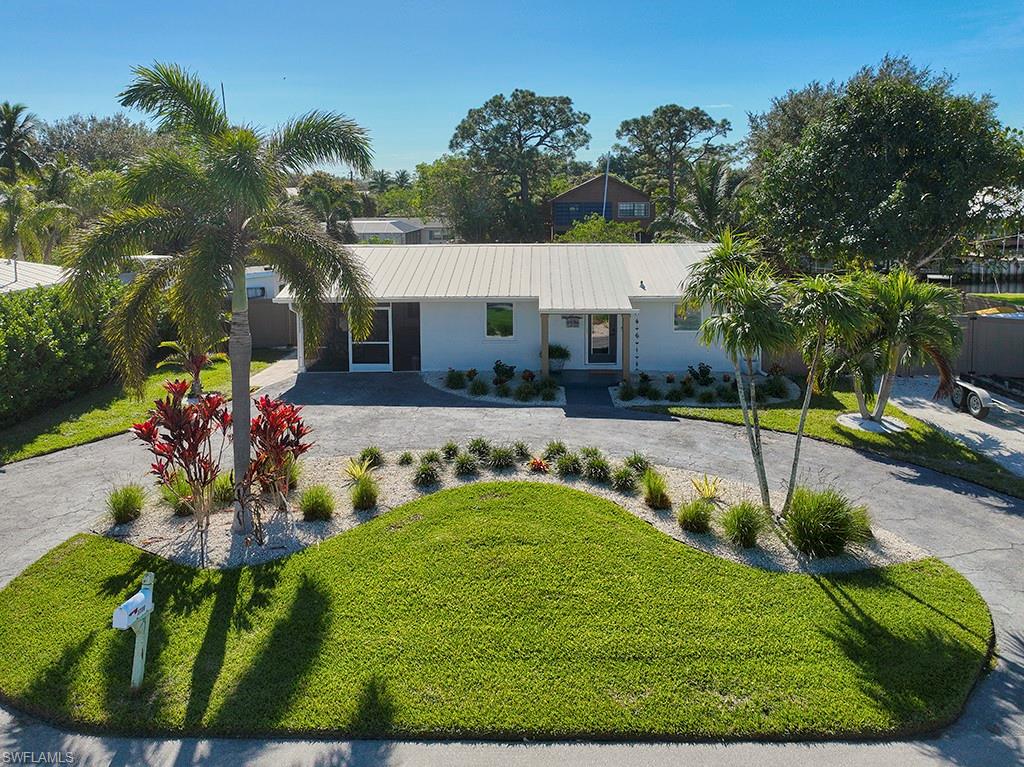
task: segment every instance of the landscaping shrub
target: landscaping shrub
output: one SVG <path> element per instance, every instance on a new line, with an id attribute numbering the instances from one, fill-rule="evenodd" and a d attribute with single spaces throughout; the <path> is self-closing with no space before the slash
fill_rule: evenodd
<path id="1" fill-rule="evenodd" d="M 491 448 L 491 446 L 488 440 L 482 437 L 478 437 L 469 441 L 467 448 L 468 452 L 474 455 L 479 459 L 486 459 L 489 455 Z"/>
<path id="2" fill-rule="evenodd" d="M 640 396 L 649 400 L 656 401 L 661 400 L 663 396 L 660 388 L 652 383 L 643 383 L 637 388 L 637 392 Z"/>
<path id="3" fill-rule="evenodd" d="M 515 372 L 516 366 L 503 363 L 500 359 L 495 361 L 493 368 L 495 378 L 501 379 L 505 381 L 509 381 L 515 377 Z"/>
<path id="4" fill-rule="evenodd" d="M 490 387 L 486 381 L 480 378 L 475 378 L 470 384 L 468 388 L 469 393 L 474 396 L 486 396 L 490 391 Z"/>
<path id="5" fill-rule="evenodd" d="M 335 502 L 330 490 L 323 484 L 315 484 L 306 489 L 300 496 L 299 507 L 305 521 L 317 521 L 330 519 L 334 512 Z"/>
<path id="6" fill-rule="evenodd" d="M 718 496 L 721 479 L 717 477 L 710 477 L 705 473 L 701 478 L 691 478 L 691 484 L 699 497 L 708 500 L 715 500 Z"/>
<path id="7" fill-rule="evenodd" d="M 115 523 L 122 524 L 138 518 L 141 513 L 145 500 L 145 491 L 141 484 L 135 483 L 129 483 L 113 489 L 109 494 L 107 500 L 107 506 Z"/>
<path id="8" fill-rule="evenodd" d="M 543 458 L 548 461 L 551 461 L 556 459 L 567 452 L 567 446 L 561 441 L 556 440 L 548 442 L 542 454 Z"/>
<path id="9" fill-rule="evenodd" d="M 476 458 L 473 454 L 467 453 L 460 453 L 455 457 L 453 465 L 455 476 L 471 476 L 477 474 L 478 463 Z"/>
<path id="10" fill-rule="evenodd" d="M 695 369 L 693 366 L 688 366 L 688 373 L 692 380 L 702 386 L 711 386 L 714 382 L 714 378 L 711 366 L 701 361 Z"/>
<path id="11" fill-rule="evenodd" d="M 290 456 L 285 459 L 284 467 L 288 482 L 289 489 L 294 489 L 298 487 L 302 471 L 302 466 L 297 460 Z"/>
<path id="12" fill-rule="evenodd" d="M 784 377 L 780 375 L 772 375 L 763 382 L 759 384 L 759 389 L 763 390 L 768 398 L 783 399 L 788 397 L 789 393 L 786 381 Z"/>
<path id="13" fill-rule="evenodd" d="M 673 402 L 678 402 L 685 398 L 682 386 L 674 386 L 667 391 L 666 395 L 666 399 Z"/>
<path id="14" fill-rule="evenodd" d="M 723 402 L 734 403 L 739 403 L 739 393 L 735 384 L 722 383 L 716 389 L 716 394 Z"/>
<path id="15" fill-rule="evenodd" d="M 691 380 L 684 380 L 679 387 L 684 399 L 692 399 L 695 395 L 695 389 Z"/>
<path id="16" fill-rule="evenodd" d="M 419 487 L 426 487 L 438 484 L 440 480 L 440 473 L 438 467 L 435 463 L 425 462 L 421 462 L 417 468 L 413 478 L 413 484 Z"/>
<path id="17" fill-rule="evenodd" d="M 470 368 L 465 372 L 465 376 L 468 381 L 471 381 L 477 378 L 478 374 L 478 370 L 475 368 Z"/>
<path id="18" fill-rule="evenodd" d="M 377 504 L 379 489 L 376 479 L 371 474 L 367 474 L 352 484 L 350 488 L 350 496 L 354 510 L 368 510 L 374 508 Z"/>
<path id="19" fill-rule="evenodd" d="M 0 294 L 0 428 L 12 425 L 41 411 L 46 405 L 65 401 L 105 383 L 111 378 L 111 353 L 101 331 L 101 322 L 123 290 L 120 283 L 112 282 L 101 290 L 94 305 L 95 311 L 89 319 L 82 319 L 63 302 L 60 288 L 45 287 Z"/>
<path id="20" fill-rule="evenodd" d="M 529 401 L 535 399 L 538 393 L 537 387 L 532 382 L 524 381 L 516 387 L 514 394 L 516 400 L 521 401 Z"/>
<path id="21" fill-rule="evenodd" d="M 541 473 L 546 474 L 550 472 L 550 465 L 548 461 L 541 457 L 533 457 L 528 464 L 530 471 L 536 473 Z"/>
<path id="22" fill-rule="evenodd" d="M 526 382 L 533 382 L 536 378 L 536 374 L 532 370 L 526 369 L 521 373 L 521 379 Z"/>
<path id="23" fill-rule="evenodd" d="M 449 368 L 445 377 L 445 386 L 450 389 L 462 389 L 466 387 L 466 379 L 465 374 L 461 371 Z"/>
<path id="24" fill-rule="evenodd" d="M 624 462 L 626 466 L 636 473 L 638 476 L 644 473 L 651 465 L 649 460 L 642 454 L 636 451 L 634 451 L 631 455 L 626 458 Z"/>
<path id="25" fill-rule="evenodd" d="M 512 390 L 507 382 L 503 381 L 499 383 L 495 383 L 494 390 L 495 397 L 507 398 L 511 396 Z"/>
<path id="26" fill-rule="evenodd" d="M 627 381 L 623 381 L 619 384 L 618 393 L 618 398 L 622 401 L 630 401 L 636 398 L 638 392 L 631 382 Z"/>
<path id="27" fill-rule="evenodd" d="M 603 457 L 603 454 L 599 448 L 592 446 L 587 446 L 580 448 L 579 453 L 582 458 L 587 459 L 593 457 Z"/>
<path id="28" fill-rule="evenodd" d="M 361 451 L 358 457 L 360 461 L 367 461 L 370 467 L 375 468 L 382 466 L 384 463 L 384 455 L 380 448 L 375 446 L 368 446 Z"/>
<path id="29" fill-rule="evenodd" d="M 665 380 L 665 384 L 671 385 L 676 382 L 676 376 L 670 373 L 666 375 Z"/>
<path id="30" fill-rule="evenodd" d="M 444 461 L 440 452 L 436 450 L 428 450 L 421 457 L 421 462 L 439 464 L 440 464 Z"/>
<path id="31" fill-rule="evenodd" d="M 638 380 L 641 384 L 648 383 L 652 380 L 650 375 L 645 372 L 640 372 L 638 375 Z"/>
<path id="32" fill-rule="evenodd" d="M 636 490 L 638 482 L 636 473 L 629 466 L 621 465 L 612 472 L 610 482 L 612 488 L 619 492 L 626 493 L 630 493 Z"/>
<path id="33" fill-rule="evenodd" d="M 557 399 L 557 390 L 549 388 L 542 388 L 540 391 L 540 396 L 543 401 L 553 401 Z"/>
<path id="34" fill-rule="evenodd" d="M 524 441 L 516 441 L 513 445 L 513 450 L 518 460 L 523 461 L 527 460 L 531 455 L 530 447 Z"/>
<path id="35" fill-rule="evenodd" d="M 446 460 L 450 461 L 455 459 L 459 452 L 459 447 L 457 443 L 453 441 L 447 441 L 441 449 L 442 454 Z"/>
<path id="36" fill-rule="evenodd" d="M 790 509 L 784 520 L 784 529 L 791 542 L 804 554 L 816 557 L 838 556 L 849 543 L 863 542 L 871 538 L 870 523 L 866 507 L 853 505 L 842 493 L 833 489 L 817 491 L 804 487 L 797 487 L 794 492 Z"/>
<path id="37" fill-rule="evenodd" d="M 491 468 L 497 470 L 502 470 L 512 468 L 516 464 L 515 454 L 512 448 L 505 446 L 496 446 L 490 451 L 489 461 Z"/>
<path id="38" fill-rule="evenodd" d="M 585 457 L 583 472 L 584 477 L 590 481 L 603 484 L 609 482 L 611 474 L 611 468 L 609 462 L 601 454 Z"/>
<path id="39" fill-rule="evenodd" d="M 180 516 L 188 516 L 193 514 L 193 510 L 186 499 L 191 497 L 191 489 L 184 475 L 176 473 L 171 476 L 170 481 L 160 484 L 160 493 L 165 502 L 170 505 L 175 515 Z"/>
<path id="40" fill-rule="evenodd" d="M 696 498 L 681 504 L 677 510 L 677 523 L 685 530 L 695 533 L 705 533 L 709 531 L 711 518 L 714 506 L 711 501 L 701 498 Z"/>
<path id="41" fill-rule="evenodd" d="M 403 451 L 400 455 L 398 459 L 398 465 L 411 465 L 414 461 L 414 457 L 412 453 L 408 451 Z"/>
<path id="42" fill-rule="evenodd" d="M 213 501 L 219 506 L 223 507 L 232 504 L 235 498 L 235 492 L 233 476 L 233 471 L 219 473 L 213 485 Z"/>
<path id="43" fill-rule="evenodd" d="M 667 481 L 663 475 L 649 467 L 643 473 L 640 478 L 640 483 L 643 489 L 644 499 L 646 505 L 653 509 L 667 509 L 671 507 L 671 501 L 668 492 L 668 486 Z"/>
<path id="44" fill-rule="evenodd" d="M 716 398 L 716 393 L 712 390 L 702 390 L 697 396 L 697 401 L 702 404 L 707 404 L 715 402 Z"/>
<path id="45" fill-rule="evenodd" d="M 550 391 L 557 392 L 558 386 L 558 382 L 553 378 L 549 376 L 541 380 L 538 386 L 541 392 Z"/>
<path id="46" fill-rule="evenodd" d="M 721 520 L 726 536 L 731 542 L 744 548 L 750 548 L 756 545 L 758 536 L 765 526 L 766 518 L 763 509 L 758 505 L 749 501 L 744 501 L 730 507 Z"/>
<path id="47" fill-rule="evenodd" d="M 347 477 L 346 484 L 352 485 L 359 481 L 365 476 L 372 476 L 375 472 L 376 467 L 371 464 L 370 459 L 359 460 L 350 458 L 348 463 L 344 470 Z"/>
<path id="48" fill-rule="evenodd" d="M 557 474 L 562 477 L 578 476 L 582 471 L 582 462 L 579 456 L 574 453 L 567 452 L 558 456 L 555 466 Z"/>

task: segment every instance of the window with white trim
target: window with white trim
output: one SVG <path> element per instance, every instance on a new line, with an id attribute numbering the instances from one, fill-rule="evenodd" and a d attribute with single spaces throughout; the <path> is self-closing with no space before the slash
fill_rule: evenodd
<path id="1" fill-rule="evenodd" d="M 674 331 L 691 332 L 699 330 L 702 320 L 701 310 L 698 308 L 687 307 L 684 305 L 676 304 L 674 314 Z"/>
<path id="2" fill-rule="evenodd" d="M 487 338 L 512 338 L 514 333 L 514 310 L 512 302 L 488 302 L 486 306 L 485 333 Z"/>
<path id="3" fill-rule="evenodd" d="M 618 218 L 645 218 L 649 217 L 650 211 L 650 203 L 646 202 L 618 202 Z"/>

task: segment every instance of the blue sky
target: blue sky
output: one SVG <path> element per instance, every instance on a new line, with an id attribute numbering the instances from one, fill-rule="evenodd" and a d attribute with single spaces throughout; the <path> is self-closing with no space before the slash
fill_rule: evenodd
<path id="1" fill-rule="evenodd" d="M 268 126 L 313 107 L 342 111 L 371 130 L 377 166 L 393 170 L 433 159 L 445 150 L 454 127 L 467 111 L 494 94 L 522 86 L 547 95 L 570 95 L 578 108 L 591 114 L 592 143 L 583 156 L 594 159 L 612 143 L 618 122 L 666 103 L 702 106 L 714 116 L 732 121 L 734 141 L 745 133 L 747 111 L 764 111 L 771 97 L 814 80 L 842 79 L 889 53 L 909 55 L 916 63 L 957 74 L 959 90 L 994 95 L 1003 122 L 1024 128 L 1024 5 L 1018 0 L 987 0 L 983 3 L 936 0 L 890 0 L 886 2 L 621 2 L 550 0 L 546 2 L 261 2 L 50 2 L 0 2 L 0 29 L 6 29 L 0 73 L 0 100 L 22 101 L 47 120 L 75 112 L 108 114 L 118 110 L 116 96 L 129 80 L 132 65 L 170 60 L 196 70 L 211 83 L 224 82 L 232 120 Z"/>

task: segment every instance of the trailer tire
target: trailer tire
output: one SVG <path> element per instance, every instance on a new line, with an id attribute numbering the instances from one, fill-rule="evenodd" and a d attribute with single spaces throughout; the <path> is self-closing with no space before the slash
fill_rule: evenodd
<path id="1" fill-rule="evenodd" d="M 954 384 L 951 394 L 951 400 L 952 404 L 956 409 L 961 411 L 964 410 L 965 402 L 965 388 L 958 384 Z"/>
<path id="2" fill-rule="evenodd" d="M 969 413 L 974 417 L 980 420 L 984 420 L 989 413 L 989 408 L 984 405 L 981 397 L 976 392 L 969 392 L 967 398 L 967 408 Z"/>

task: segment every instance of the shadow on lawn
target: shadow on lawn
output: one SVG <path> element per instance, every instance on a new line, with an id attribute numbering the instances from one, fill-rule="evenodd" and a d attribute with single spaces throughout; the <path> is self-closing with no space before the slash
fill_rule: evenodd
<path id="1" fill-rule="evenodd" d="M 970 692 L 986 653 L 963 640 L 930 628 L 909 635 L 898 635 L 864 611 L 842 586 L 840 579 L 817 576 L 813 579 L 845 619 L 835 630 L 823 630 L 823 634 L 834 643 L 856 667 L 862 691 L 875 702 L 882 713 L 892 719 L 890 725 L 911 733 L 936 726 L 946 726 L 958 716 L 965 701 L 962 696 Z M 988 641 L 937 609 L 953 631 L 966 631 L 983 642 Z M 900 588 L 909 598 L 931 609 L 936 609 Z M 883 580 L 878 588 L 886 588 L 893 585 Z"/>

